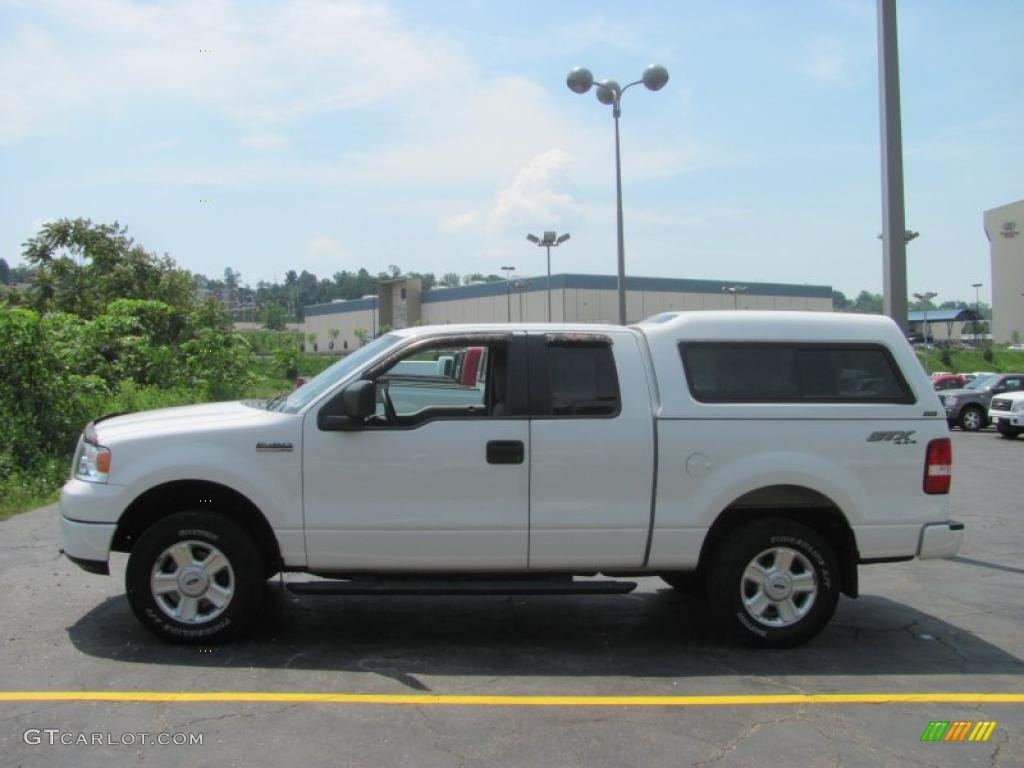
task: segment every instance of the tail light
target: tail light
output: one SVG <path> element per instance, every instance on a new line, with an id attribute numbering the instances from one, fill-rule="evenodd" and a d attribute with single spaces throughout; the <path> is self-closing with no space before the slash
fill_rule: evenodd
<path id="1" fill-rule="evenodd" d="M 952 450 L 950 438 L 943 438 L 930 441 L 927 447 L 923 491 L 928 494 L 948 494 L 951 481 L 952 459 Z"/>

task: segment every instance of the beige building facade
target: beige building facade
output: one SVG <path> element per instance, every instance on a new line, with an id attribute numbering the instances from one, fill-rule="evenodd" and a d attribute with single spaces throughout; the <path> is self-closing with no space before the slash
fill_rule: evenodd
<path id="1" fill-rule="evenodd" d="M 544 322 L 548 316 L 548 294 L 545 276 L 422 291 L 420 279 L 403 277 L 381 282 L 378 296 L 304 307 L 303 333 L 316 333 L 317 347 L 321 352 L 344 352 L 359 347 L 359 335 L 376 336 L 382 328 L 399 328 L 417 325 L 510 322 Z M 733 297 L 722 289 L 735 286 L 735 282 L 662 278 L 632 277 L 627 279 L 627 321 L 631 323 L 666 311 L 728 309 L 832 311 L 832 291 L 830 286 L 765 283 L 740 283 L 745 290 Z M 560 274 L 551 276 L 551 319 L 555 322 L 615 323 L 618 311 L 617 284 L 615 276 Z M 339 331 L 332 340 L 331 330 Z"/>
<path id="2" fill-rule="evenodd" d="M 1024 199 L 983 212 L 984 229 L 990 244 L 992 296 L 992 338 L 995 343 L 1004 343 L 1024 339 L 1024 267 Z"/>

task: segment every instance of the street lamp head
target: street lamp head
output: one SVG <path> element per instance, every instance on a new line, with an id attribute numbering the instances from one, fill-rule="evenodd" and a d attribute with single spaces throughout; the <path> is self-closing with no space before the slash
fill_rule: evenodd
<path id="1" fill-rule="evenodd" d="M 555 231 L 544 231 L 542 243 L 546 245 L 554 244 L 556 240 L 557 234 Z"/>
<path id="2" fill-rule="evenodd" d="M 513 271 L 517 268 L 514 266 L 501 266 L 500 269 L 504 271 Z"/>
<path id="3" fill-rule="evenodd" d="M 535 243 L 539 243 L 540 239 L 536 236 L 532 234 L 527 234 L 526 239 L 531 242 Z"/>
<path id="4" fill-rule="evenodd" d="M 974 283 L 976 284 L 972 284 L 972 287 L 978 288 L 983 287 L 983 284 L 981 283 Z"/>
<path id="5" fill-rule="evenodd" d="M 599 102 L 606 105 L 614 105 L 621 91 L 621 87 L 615 80 L 605 79 L 600 82 L 596 91 L 596 95 Z"/>
<path id="6" fill-rule="evenodd" d="M 557 238 L 556 243 L 556 244 L 560 244 L 570 239 L 570 234 L 566 233 Z"/>
<path id="7" fill-rule="evenodd" d="M 652 91 L 657 91 L 664 87 L 669 79 L 669 74 L 667 69 L 663 66 L 655 64 L 650 64 L 644 71 L 642 75 L 642 81 L 646 88 Z"/>
<path id="8" fill-rule="evenodd" d="M 576 66 L 568 74 L 566 80 L 569 89 L 578 94 L 583 94 L 590 90 L 594 81 L 592 73 L 586 68 L 581 66 Z"/>

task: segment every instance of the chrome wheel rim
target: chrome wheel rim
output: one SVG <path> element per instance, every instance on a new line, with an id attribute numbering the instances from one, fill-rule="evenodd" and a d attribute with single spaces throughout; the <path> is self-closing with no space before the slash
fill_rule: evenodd
<path id="1" fill-rule="evenodd" d="M 786 547 L 773 547 L 763 551 L 752 559 L 744 570 L 740 586 L 740 596 L 747 613 L 760 624 L 775 628 L 792 626 L 804 618 L 812 608 L 818 592 L 818 583 L 816 573 L 808 558 L 799 551 Z"/>
<path id="2" fill-rule="evenodd" d="M 156 560 L 151 575 L 151 593 L 156 604 L 167 617 L 184 624 L 203 624 L 220 616 L 229 606 L 235 590 L 235 577 L 229 560 L 218 548 L 206 542 L 195 540 L 178 542 L 164 550 Z"/>
<path id="3" fill-rule="evenodd" d="M 966 429 L 972 430 L 979 429 L 981 425 L 981 416 L 975 409 L 969 409 L 963 413 L 962 417 L 963 425 Z"/>

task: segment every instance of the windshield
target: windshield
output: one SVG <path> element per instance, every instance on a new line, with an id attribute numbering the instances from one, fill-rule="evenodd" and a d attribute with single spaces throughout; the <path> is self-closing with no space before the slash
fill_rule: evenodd
<path id="1" fill-rule="evenodd" d="M 387 334 L 356 350 L 320 373 L 285 398 L 279 409 L 284 412 L 295 413 L 334 385 L 348 376 L 362 365 L 398 342 L 401 337 L 394 334 Z"/>
<path id="2" fill-rule="evenodd" d="M 998 376 L 994 375 L 989 375 L 985 376 L 980 376 L 969 383 L 964 387 L 967 389 L 977 390 L 978 389 L 984 389 L 994 385 L 998 381 Z"/>

